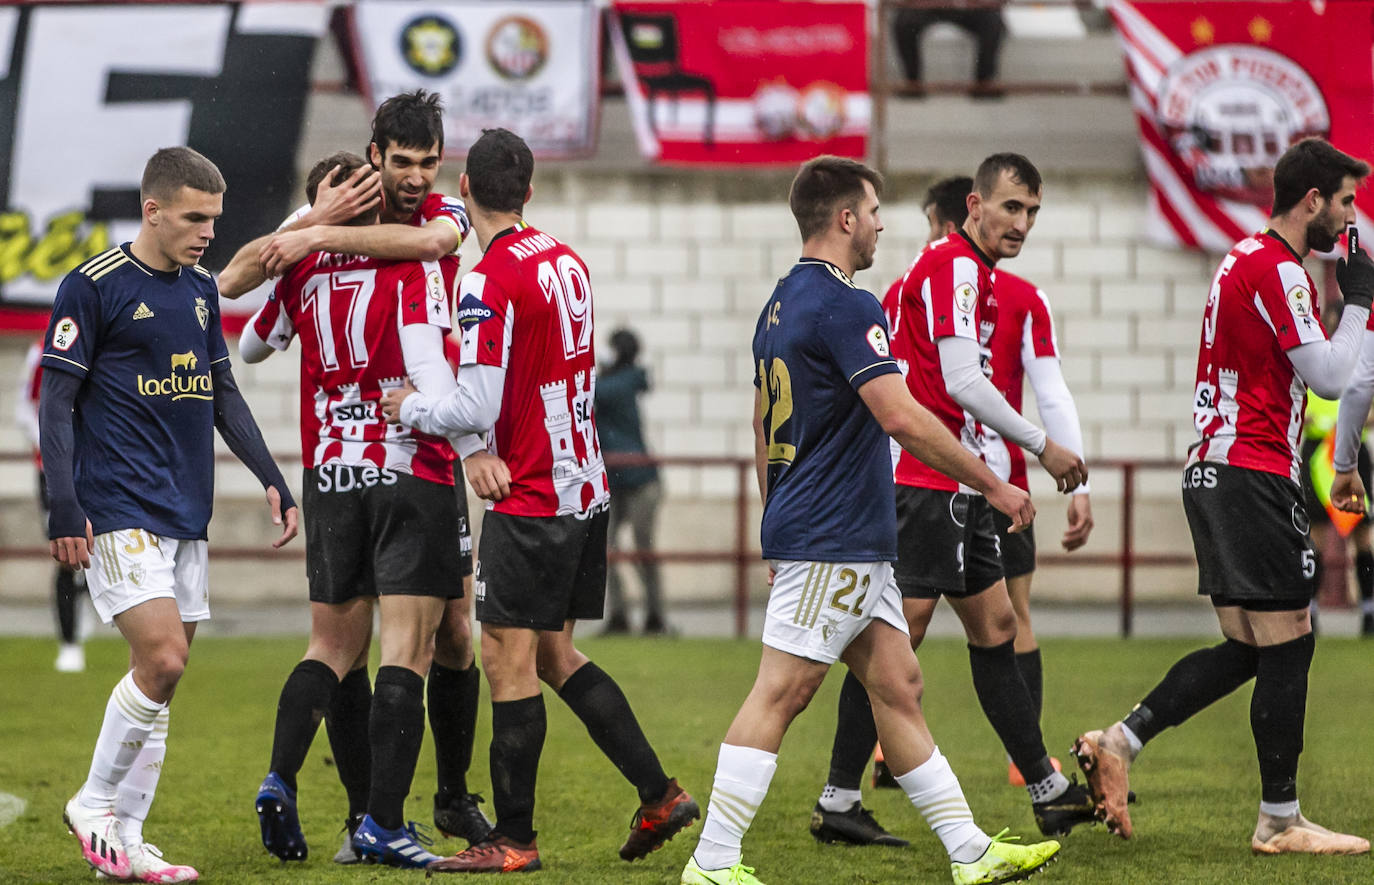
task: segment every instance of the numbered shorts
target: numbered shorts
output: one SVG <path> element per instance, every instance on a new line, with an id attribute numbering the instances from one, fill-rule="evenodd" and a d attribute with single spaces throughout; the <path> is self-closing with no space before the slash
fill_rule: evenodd
<path id="1" fill-rule="evenodd" d="M 1308 518 L 1299 486 L 1286 477 L 1262 471 L 1203 462 L 1184 468 L 1183 500 L 1199 568 L 1198 594 L 1212 597 L 1213 605 L 1236 605 L 1251 611 L 1276 611 L 1306 608 L 1316 589 L 1316 554 L 1310 542 Z"/>
<path id="2" fill-rule="evenodd" d="M 969 597 L 988 589 L 1004 577 L 998 539 L 991 515 L 993 510 L 983 496 L 898 485 L 896 489 L 898 536 L 898 561 L 895 567 L 895 578 L 904 598 L 937 599 L 941 596 Z"/>
<path id="3" fill-rule="evenodd" d="M 337 605 L 362 596 L 405 595 L 457 598 L 462 596 L 460 525 L 456 496 L 451 486 L 391 470 L 335 464 L 305 470 L 302 500 L 310 601 Z"/>
<path id="4" fill-rule="evenodd" d="M 474 577 L 476 619 L 485 624 L 551 631 L 563 630 L 567 621 L 603 618 L 607 570 L 607 548 L 608 506 L 602 506 L 582 515 L 543 517 L 518 516 L 487 510 L 485 517 Z"/>
<path id="5" fill-rule="evenodd" d="M 892 566 L 889 562 L 844 563 L 776 560 L 772 562 L 775 574 L 768 602 L 762 639 L 766 646 L 810 660 L 831 664 L 837 661 L 852 641 L 874 620 L 881 620 L 907 635 L 908 630 Z"/>
<path id="6" fill-rule="evenodd" d="M 1005 577 L 1009 579 L 1033 573 L 1036 568 L 1036 543 L 1033 524 L 1016 533 L 1009 532 L 1012 522 L 1012 518 L 989 506 L 990 511 L 997 537 Z"/>
<path id="7" fill-rule="evenodd" d="M 115 616 L 152 599 L 167 598 L 174 599 L 183 622 L 209 620 L 208 575 L 208 543 L 204 540 L 180 540 L 155 535 L 143 529 L 124 529 L 95 535 L 90 567 L 86 574 L 87 585 L 94 608 L 104 623 L 110 624 Z"/>
<path id="8" fill-rule="evenodd" d="M 461 461 L 456 459 L 453 463 L 454 489 L 456 496 L 458 509 L 460 557 L 459 576 L 466 577 L 473 574 L 473 549 L 469 513 L 469 506 L 464 474 Z"/>

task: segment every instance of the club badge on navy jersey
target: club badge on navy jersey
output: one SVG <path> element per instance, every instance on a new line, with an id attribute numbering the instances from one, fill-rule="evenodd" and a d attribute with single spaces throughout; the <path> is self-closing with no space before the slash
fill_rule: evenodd
<path id="1" fill-rule="evenodd" d="M 890 355 L 890 351 L 887 334 L 880 325 L 875 324 L 867 332 L 866 338 L 869 345 L 877 355 L 883 358 L 888 358 Z"/>
<path id="2" fill-rule="evenodd" d="M 207 329 L 210 312 L 207 306 L 205 297 L 197 297 L 195 300 L 195 310 L 196 316 L 203 330 Z"/>

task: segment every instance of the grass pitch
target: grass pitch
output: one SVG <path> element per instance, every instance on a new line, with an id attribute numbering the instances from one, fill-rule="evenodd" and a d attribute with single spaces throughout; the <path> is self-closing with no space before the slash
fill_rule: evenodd
<path id="1" fill-rule="evenodd" d="M 266 765 L 279 686 L 304 649 L 304 639 L 201 639 L 173 706 L 169 756 L 146 834 L 175 862 L 190 862 L 212 883 L 305 883 L 417 881 L 418 872 L 332 865 L 345 806 L 322 731 L 300 776 L 302 824 L 312 851 L 307 863 L 283 866 L 262 850 L 252 803 Z M 1073 832 L 1056 863 L 1037 882 L 1212 882 L 1299 883 L 1367 881 L 1374 875 L 1370 858 L 1252 858 L 1247 848 L 1258 799 L 1257 769 L 1248 721 L 1248 686 L 1151 744 L 1134 770 L 1136 838 L 1126 844 L 1099 827 Z M 3 638 L 0 648 L 0 790 L 28 803 L 17 820 L 0 830 L 0 883 L 90 882 L 94 877 L 61 822 L 61 806 L 83 780 L 106 700 L 127 659 L 123 643 L 104 639 L 88 645 L 88 673 L 76 676 L 53 673 L 51 641 Z M 808 815 L 826 775 L 839 678 L 832 676 L 785 741 L 773 786 L 745 842 L 745 859 L 768 884 L 948 882 L 948 868 L 938 843 L 900 793 L 868 791 L 865 801 L 889 829 L 913 841 L 910 849 L 821 847 L 807 834 Z M 667 769 L 706 806 L 719 742 L 752 681 L 759 653 L 758 641 L 659 639 L 588 640 L 580 645 L 621 683 Z M 549 883 L 675 883 L 701 829 L 698 823 L 645 861 L 627 865 L 615 855 L 637 803 L 633 790 L 595 748 L 574 716 L 546 690 L 549 727 L 539 780 L 536 819 L 544 868 L 532 881 Z M 1374 829 L 1374 733 L 1374 643 L 1321 638 L 1312 673 L 1301 783 L 1304 813 L 1322 824 L 1368 836 Z M 1044 644 L 1047 708 L 1044 724 L 1047 744 L 1068 766 L 1067 746 L 1077 732 L 1119 718 L 1195 640 L 1051 640 Z M 1007 786 L 1003 753 L 972 692 L 964 645 L 954 640 L 931 640 L 920 654 L 926 678 L 925 708 L 938 742 L 955 767 L 979 823 L 991 833 L 1007 825 L 1029 839 L 1037 835 L 1024 791 Z M 428 823 L 435 766 L 427 738 L 407 814 Z M 489 718 L 485 690 L 470 788 L 489 796 L 486 752 Z M 451 854 L 463 845 L 440 841 L 435 850 Z"/>

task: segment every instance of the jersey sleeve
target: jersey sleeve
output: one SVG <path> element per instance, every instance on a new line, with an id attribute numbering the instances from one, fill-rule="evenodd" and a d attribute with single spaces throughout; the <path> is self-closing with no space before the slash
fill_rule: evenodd
<path id="1" fill-rule="evenodd" d="M 100 294 L 93 281 L 74 271 L 66 276 L 60 285 L 56 295 L 40 361 L 42 366 L 75 375 L 84 378 L 89 372 L 104 323 Z"/>
<path id="2" fill-rule="evenodd" d="M 818 338 L 830 357 L 855 390 L 880 375 L 899 372 L 899 367 L 891 355 L 887 321 L 875 297 L 859 289 L 853 293 L 860 306 L 856 308 L 851 299 L 835 299 L 837 309 L 818 318 Z"/>
<path id="3" fill-rule="evenodd" d="M 507 368 L 515 318 L 515 306 L 502 288 L 485 273 L 473 270 L 462 278 L 459 299 L 458 322 L 462 332 L 460 367 L 486 365 Z"/>
<path id="4" fill-rule="evenodd" d="M 977 262 L 971 257 L 959 255 L 936 266 L 922 284 L 921 297 L 926 299 L 932 341 L 951 336 L 966 338 L 977 342 L 979 333 L 978 311 L 979 295 L 979 271 Z"/>
<path id="5" fill-rule="evenodd" d="M 414 262 L 407 267 L 400 281 L 398 313 L 401 326 L 421 324 L 433 325 L 446 332 L 451 329 L 452 298 L 445 276 L 439 262 Z"/>
<path id="6" fill-rule="evenodd" d="M 220 309 L 217 292 L 213 292 L 214 297 L 207 298 L 207 305 L 209 312 L 207 323 L 207 350 L 211 366 L 217 363 L 223 362 L 227 365 L 230 358 L 228 347 L 223 334 Z"/>
<path id="7" fill-rule="evenodd" d="M 458 245 L 455 245 L 455 252 L 472 227 L 463 201 L 457 197 L 431 193 L 421 206 L 420 210 L 421 224 L 428 224 L 435 221 L 453 226 L 458 236 Z"/>
<path id="8" fill-rule="evenodd" d="M 1256 290 L 1257 305 L 1275 334 L 1281 349 L 1288 350 L 1303 344 L 1326 341 L 1326 333 L 1319 320 L 1313 283 L 1303 267 L 1295 261 L 1282 261 L 1263 275 Z"/>
<path id="9" fill-rule="evenodd" d="M 1036 288 L 1034 292 L 1034 296 L 1029 302 L 1029 308 L 1023 332 L 1022 349 L 1022 363 L 1027 364 L 1034 359 L 1045 357 L 1059 357 L 1056 335 L 1048 299 L 1043 290 Z"/>
<path id="10" fill-rule="evenodd" d="M 290 290 L 292 276 L 288 275 L 279 280 L 262 306 L 252 319 L 253 328 L 259 339 L 275 350 L 285 351 L 296 334 L 294 325 L 285 304 Z"/>

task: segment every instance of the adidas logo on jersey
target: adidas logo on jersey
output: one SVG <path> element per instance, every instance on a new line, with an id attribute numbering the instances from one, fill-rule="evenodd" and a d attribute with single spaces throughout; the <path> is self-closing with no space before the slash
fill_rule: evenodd
<path id="1" fill-rule="evenodd" d="M 139 305 L 132 315 L 132 319 L 137 320 L 152 318 L 156 315 L 143 301 Z"/>

